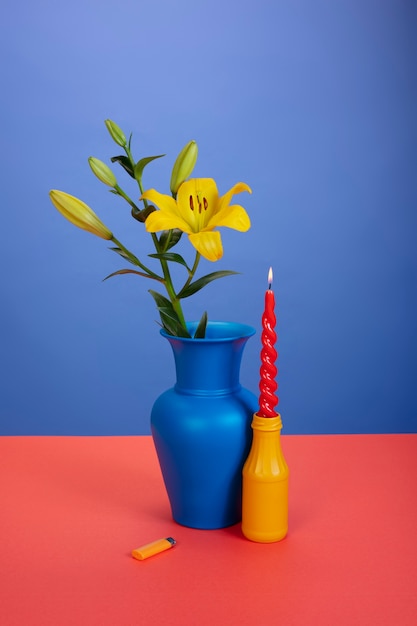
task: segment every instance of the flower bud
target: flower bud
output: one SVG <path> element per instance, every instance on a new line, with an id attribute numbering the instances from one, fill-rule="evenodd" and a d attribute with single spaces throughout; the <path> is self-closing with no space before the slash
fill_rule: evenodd
<path id="1" fill-rule="evenodd" d="M 110 187 L 114 187 L 118 184 L 115 176 L 112 171 L 105 163 L 98 159 L 93 157 L 89 157 L 88 161 L 92 171 L 99 180 Z"/>
<path id="2" fill-rule="evenodd" d="M 106 227 L 88 205 L 77 198 L 67 193 L 56 190 L 51 190 L 49 194 L 52 202 L 59 212 L 68 220 L 76 226 L 106 240 L 111 240 L 113 236 L 111 231 Z"/>
<path id="3" fill-rule="evenodd" d="M 197 143 L 192 139 L 180 152 L 174 164 L 171 176 L 170 187 L 172 194 L 176 194 L 181 184 L 189 177 L 193 170 L 197 159 L 198 151 Z"/>
<path id="4" fill-rule="evenodd" d="M 105 124 L 113 140 L 120 146 L 125 147 L 127 142 L 126 143 L 126 138 L 123 132 L 117 124 L 108 118 L 106 121 L 105 119 Z"/>

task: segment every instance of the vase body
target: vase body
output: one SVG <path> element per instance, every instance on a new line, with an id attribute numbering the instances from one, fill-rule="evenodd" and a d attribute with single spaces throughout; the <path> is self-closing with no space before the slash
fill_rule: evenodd
<path id="1" fill-rule="evenodd" d="M 192 528 L 211 529 L 226 527 L 239 522 L 241 518 L 242 468 L 250 449 L 252 437 L 251 422 L 257 403 L 256 397 L 240 385 L 239 376 L 242 353 L 248 338 L 256 332 L 250 326 L 228 322 L 208 322 L 205 339 L 194 339 L 174 337 L 161 330 L 161 334 L 170 342 L 173 351 L 176 371 L 176 384 L 157 399 L 153 407 L 151 417 L 151 429 L 174 520 L 178 523 Z M 192 335 L 197 324 L 189 323 L 189 330 Z"/>

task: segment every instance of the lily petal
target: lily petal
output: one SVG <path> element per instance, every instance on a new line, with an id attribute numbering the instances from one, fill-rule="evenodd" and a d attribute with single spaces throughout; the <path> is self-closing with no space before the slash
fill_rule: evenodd
<path id="1" fill-rule="evenodd" d="M 189 239 L 192 244 L 200 254 L 210 261 L 218 261 L 223 255 L 223 250 L 220 233 L 217 231 L 213 231 L 209 232 L 202 232 L 189 234 Z"/>
<path id="2" fill-rule="evenodd" d="M 244 208 L 238 205 L 234 205 L 232 206 L 226 206 L 212 217 L 208 223 L 206 228 L 209 230 L 219 226 L 232 228 L 241 232 L 246 232 L 250 227 L 251 223 L 248 215 Z"/>
<path id="3" fill-rule="evenodd" d="M 223 210 L 227 206 L 229 205 L 231 200 L 233 196 L 244 191 L 252 193 L 251 189 L 246 183 L 240 182 L 232 187 L 229 191 L 220 198 L 219 205 L 219 212 Z"/>
<path id="4" fill-rule="evenodd" d="M 177 228 L 187 233 L 191 232 L 189 225 L 182 219 L 178 213 L 175 214 L 162 210 L 151 212 L 151 214 L 146 218 L 145 225 L 147 232 L 156 232 L 164 230 L 168 230 Z"/>
<path id="5" fill-rule="evenodd" d="M 178 213 L 176 203 L 174 199 L 170 195 L 162 194 L 154 189 L 149 189 L 143 193 L 140 199 L 145 199 L 150 201 L 155 204 L 162 211 L 177 215 Z"/>

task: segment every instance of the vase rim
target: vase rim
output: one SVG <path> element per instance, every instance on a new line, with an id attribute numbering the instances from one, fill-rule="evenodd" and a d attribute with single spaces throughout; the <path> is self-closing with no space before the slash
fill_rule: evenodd
<path id="1" fill-rule="evenodd" d="M 165 329 L 160 329 L 160 334 L 170 340 L 177 340 L 183 342 L 225 342 L 243 338 L 248 338 L 252 336 L 256 333 L 256 329 L 248 324 L 226 321 L 211 321 L 207 322 L 206 335 L 203 339 L 197 339 L 193 337 L 180 337 L 171 335 L 165 331 Z M 195 331 L 199 323 L 198 321 L 191 321 L 186 324 L 191 335 Z"/>

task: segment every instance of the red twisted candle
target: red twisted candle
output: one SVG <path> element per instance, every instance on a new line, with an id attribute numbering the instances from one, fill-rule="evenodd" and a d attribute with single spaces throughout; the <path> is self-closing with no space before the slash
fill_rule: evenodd
<path id="1" fill-rule="evenodd" d="M 260 409 L 258 413 L 259 417 L 276 417 L 277 414 L 273 408 L 278 404 L 279 400 L 275 393 L 278 387 L 275 378 L 277 374 L 277 367 L 274 365 L 277 358 L 277 352 L 274 347 L 277 337 L 274 330 L 276 323 L 276 319 L 274 311 L 275 303 L 274 293 L 271 288 L 273 276 L 272 269 L 270 267 L 268 277 L 268 289 L 265 294 L 265 309 L 262 318 L 262 323 L 263 329 L 261 338 L 262 342 L 261 359 L 262 362 L 260 370 L 261 379 L 259 384 L 260 394 L 259 401 Z"/>

